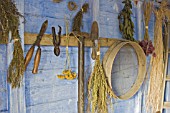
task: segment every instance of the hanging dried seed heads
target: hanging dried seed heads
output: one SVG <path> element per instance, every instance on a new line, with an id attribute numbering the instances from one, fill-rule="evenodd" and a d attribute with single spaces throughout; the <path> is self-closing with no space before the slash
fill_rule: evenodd
<path id="1" fill-rule="evenodd" d="M 9 66 L 8 71 L 8 79 L 7 77 L 8 83 L 10 83 L 13 89 L 14 88 L 20 87 L 24 73 L 25 68 L 24 65 L 24 61 L 23 50 L 19 39 L 15 38 L 17 39 L 14 39 L 14 45 L 13 58 Z M 17 31 L 18 36 L 19 38 L 19 34 Z"/>
<path id="2" fill-rule="evenodd" d="M 83 13 L 87 13 L 87 12 L 89 8 L 89 4 L 88 3 L 84 3 L 86 4 L 83 4 L 82 8 L 80 10 L 76 15 L 73 20 L 73 22 L 72 31 L 81 32 L 80 28 L 83 27 L 82 21 L 83 17 Z"/>
<path id="3" fill-rule="evenodd" d="M 154 51 L 155 49 L 153 45 L 151 39 L 150 41 L 148 29 L 149 22 L 153 8 L 153 2 L 146 2 L 145 0 L 143 8 L 144 12 L 144 16 L 145 28 L 144 40 L 140 41 L 139 44 L 142 48 L 144 52 L 146 55 L 147 57 L 150 53 L 151 54 L 155 57 L 156 57 L 156 55 Z"/>
<path id="4" fill-rule="evenodd" d="M 78 7 L 76 3 L 72 1 L 69 1 L 68 4 L 68 8 L 70 11 L 74 11 L 77 10 Z"/>
<path id="5" fill-rule="evenodd" d="M 8 40 L 8 34 L 10 30 L 12 33 L 12 37 L 16 37 L 17 36 L 16 31 L 18 30 L 19 22 L 19 17 L 23 17 L 22 16 L 18 11 L 18 10 L 15 5 L 12 1 L 13 0 L 0 0 L 0 34 L 1 38 L 0 39 L 0 43 L 6 43 Z"/>
<path id="6" fill-rule="evenodd" d="M 88 105 L 87 109 L 88 113 L 108 113 L 108 102 L 112 97 L 116 98 L 116 96 L 112 91 L 112 90 L 109 86 L 105 75 L 104 70 L 100 62 L 100 60 L 96 60 L 95 63 L 94 67 L 93 68 L 93 72 L 92 72 L 88 82 Z"/>

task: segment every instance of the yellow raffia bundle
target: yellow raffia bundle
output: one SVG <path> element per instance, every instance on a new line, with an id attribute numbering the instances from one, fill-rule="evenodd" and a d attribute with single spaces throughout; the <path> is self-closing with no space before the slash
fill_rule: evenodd
<path id="1" fill-rule="evenodd" d="M 153 57 L 151 59 L 151 63 L 150 65 L 152 66 L 150 74 L 150 79 L 148 92 L 148 96 L 146 102 L 147 108 L 148 110 L 151 109 L 152 113 L 156 113 L 156 111 L 160 111 L 161 107 L 162 90 L 163 80 L 164 67 L 163 54 L 163 44 L 162 31 L 162 27 L 163 19 L 167 16 L 165 12 L 168 10 L 167 6 L 167 2 L 163 1 L 161 4 L 159 9 L 158 10 L 154 10 L 155 15 L 156 19 L 154 31 L 154 41 L 156 57 L 151 56 Z"/>
<path id="2" fill-rule="evenodd" d="M 100 62 L 100 57 L 98 56 L 95 62 L 94 69 L 93 67 L 93 72 L 92 72 L 88 82 L 88 105 L 87 109 L 88 113 L 108 113 L 108 108 L 107 104 L 112 101 L 109 101 L 109 99 L 112 99 L 108 97 L 116 98 L 115 94 L 114 94 L 109 86 L 105 75 L 104 70 Z"/>

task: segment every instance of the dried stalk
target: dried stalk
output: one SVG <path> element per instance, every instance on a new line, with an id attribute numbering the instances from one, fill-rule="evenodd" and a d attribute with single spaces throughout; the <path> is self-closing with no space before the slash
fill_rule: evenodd
<path id="1" fill-rule="evenodd" d="M 148 93 L 147 102 L 146 100 L 147 109 L 149 109 L 151 108 L 152 113 L 155 113 L 156 111 L 160 111 L 161 107 L 161 99 L 162 95 L 163 77 L 164 68 L 163 61 L 163 44 L 162 31 L 162 27 L 163 19 L 167 16 L 165 12 L 168 10 L 167 3 L 168 2 L 162 1 L 161 5 L 160 5 L 159 9 L 155 10 L 154 11 L 156 19 L 154 31 L 154 41 L 156 57 L 151 57 L 151 64 L 152 68 L 150 74 L 150 80 Z"/>
<path id="2" fill-rule="evenodd" d="M 146 2 L 145 0 L 143 9 L 144 11 L 144 16 L 145 20 L 144 18 L 145 24 L 145 29 L 144 40 L 149 40 L 150 38 L 149 37 L 148 28 L 149 22 L 153 8 L 153 2 Z"/>

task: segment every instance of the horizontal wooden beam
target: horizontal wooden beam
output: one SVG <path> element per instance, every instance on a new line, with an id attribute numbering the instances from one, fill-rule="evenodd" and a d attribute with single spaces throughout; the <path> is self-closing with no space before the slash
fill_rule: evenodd
<path id="1" fill-rule="evenodd" d="M 169 74 L 166 78 L 167 81 L 170 81 L 170 77 Z"/>
<path id="2" fill-rule="evenodd" d="M 100 37 L 99 40 L 100 38 L 100 46 L 109 46 L 113 44 L 113 42 L 118 41 L 125 41 L 125 40 L 110 38 L 104 38 Z M 33 44 L 35 42 L 37 35 L 38 34 L 26 33 L 25 32 L 24 43 L 27 44 Z M 45 34 L 42 38 L 41 43 L 39 44 L 44 45 L 48 45 L 46 46 L 50 45 L 53 45 L 52 39 L 52 35 L 48 34 Z M 72 46 L 78 46 L 78 39 L 73 36 L 69 36 L 69 44 L 67 45 Z M 86 35 L 85 37 L 84 35 L 85 39 L 85 45 L 86 47 L 90 47 L 92 46 L 92 42 L 90 38 Z M 62 36 L 61 39 L 61 44 L 59 45 L 63 46 L 66 46 L 67 39 L 66 36 Z"/>
<path id="3" fill-rule="evenodd" d="M 170 109 L 170 102 L 164 102 L 164 106 L 163 107 L 167 109 L 167 108 Z"/>

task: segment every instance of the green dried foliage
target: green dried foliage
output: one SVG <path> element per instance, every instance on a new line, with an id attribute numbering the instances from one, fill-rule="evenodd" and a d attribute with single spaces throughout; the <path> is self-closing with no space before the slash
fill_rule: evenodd
<path id="1" fill-rule="evenodd" d="M 115 94 L 114 94 L 109 86 L 107 81 L 106 78 L 103 68 L 100 62 L 100 60 L 96 60 L 94 68 L 92 73 L 89 79 L 88 88 L 88 107 L 87 109 L 88 113 L 108 113 L 108 107 L 109 99 L 112 99 L 108 97 L 111 96 L 109 97 L 114 97 L 116 98 Z"/>
<path id="2" fill-rule="evenodd" d="M 83 20 L 83 15 L 85 12 L 86 14 L 89 8 L 89 4 L 88 3 L 84 3 L 86 4 L 83 4 L 82 8 L 80 10 L 73 19 L 72 31 L 75 32 L 76 31 L 77 32 L 81 32 L 81 27 L 83 27 L 82 18 Z"/>
<path id="3" fill-rule="evenodd" d="M 134 24 L 131 19 L 131 15 L 133 14 L 131 10 L 132 8 L 131 0 L 123 0 L 125 1 L 121 2 L 125 4 L 124 7 L 118 16 L 119 22 L 119 29 L 122 34 L 123 38 L 128 40 L 135 41 L 134 37 L 133 39 L 134 31 Z"/>
<path id="4" fill-rule="evenodd" d="M 10 30 L 12 33 L 12 37 L 16 37 L 17 36 L 16 31 L 17 29 L 18 31 L 19 21 L 19 17 L 22 16 L 18 11 L 15 5 L 12 1 L 13 0 L 0 0 L 0 34 L 1 38 L 0 39 L 0 43 L 7 43 L 8 39 L 8 34 Z"/>
<path id="5" fill-rule="evenodd" d="M 23 50 L 21 45 L 20 40 L 18 40 L 14 42 L 14 47 L 13 58 L 9 66 L 8 71 L 8 79 L 7 77 L 8 83 L 10 83 L 12 87 L 13 88 L 20 87 L 21 82 L 23 77 L 25 67 L 24 69 L 24 61 Z"/>
<path id="6" fill-rule="evenodd" d="M 20 87 L 21 82 L 23 77 L 24 71 L 24 61 L 23 50 L 21 45 L 20 38 L 18 30 L 19 22 L 19 17 L 23 17 L 22 16 L 18 11 L 18 10 L 12 0 L 0 0 L 0 38 L 0 43 L 7 43 L 8 41 L 8 35 L 10 30 L 12 33 L 12 37 L 14 40 L 14 45 L 13 58 L 9 66 L 8 71 L 8 77 L 7 79 L 10 84 L 11 82 L 12 88 Z"/>

